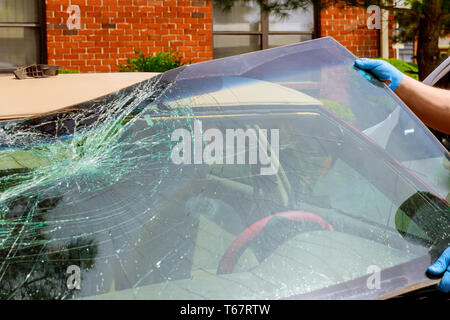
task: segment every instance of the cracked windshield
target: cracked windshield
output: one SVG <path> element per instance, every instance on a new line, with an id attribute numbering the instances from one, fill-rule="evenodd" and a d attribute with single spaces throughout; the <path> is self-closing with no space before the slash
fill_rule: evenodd
<path id="1" fill-rule="evenodd" d="M 0 128 L 0 222 L 0 295 L 2 299 L 138 298 L 155 299 L 273 299 L 299 296 L 365 277 L 372 266 L 384 270 L 414 263 L 425 256 L 430 262 L 449 245 L 449 217 L 450 167 L 443 148 L 433 136 L 386 86 L 353 66 L 354 56 L 330 37 L 294 45 L 180 67 L 104 97 L 57 112 L 28 119 L 2 122 Z M 67 281 L 72 272 L 79 275 L 78 282 Z M 360 292 L 368 290 L 364 278 Z M 410 277 L 406 268 L 402 277 Z"/>

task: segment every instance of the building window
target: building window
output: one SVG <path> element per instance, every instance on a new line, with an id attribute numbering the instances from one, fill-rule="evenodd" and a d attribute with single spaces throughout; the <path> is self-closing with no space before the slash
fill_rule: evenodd
<path id="1" fill-rule="evenodd" d="M 218 58 L 294 43 L 312 39 L 314 34 L 314 13 L 313 6 L 306 10 L 299 9 L 291 13 L 285 18 L 281 18 L 271 13 L 262 12 L 259 6 L 256 2 L 239 2 L 228 11 L 224 11 L 217 5 L 213 5 L 213 30 L 214 58 Z"/>
<path id="2" fill-rule="evenodd" d="M 0 0 L 0 71 L 11 71 L 11 65 L 16 66 L 22 66 L 37 63 L 46 63 L 45 30 L 45 0 Z"/>

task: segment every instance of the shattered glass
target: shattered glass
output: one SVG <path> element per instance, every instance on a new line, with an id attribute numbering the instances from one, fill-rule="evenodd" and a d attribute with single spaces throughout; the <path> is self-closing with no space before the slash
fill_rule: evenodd
<path id="1" fill-rule="evenodd" d="M 181 67 L 104 97 L 39 117 L 2 122 L 0 126 L 0 298 L 5 299 L 130 299 L 266 299 L 320 297 L 319 292 L 340 292 L 340 298 L 375 298 L 427 282 L 423 267 L 433 261 L 449 244 L 449 218 L 450 168 L 443 147 L 402 102 L 383 84 L 353 67 L 354 56 L 330 37 L 288 46 Z M 382 271 L 381 287 L 372 288 L 366 281 L 374 268 Z"/>

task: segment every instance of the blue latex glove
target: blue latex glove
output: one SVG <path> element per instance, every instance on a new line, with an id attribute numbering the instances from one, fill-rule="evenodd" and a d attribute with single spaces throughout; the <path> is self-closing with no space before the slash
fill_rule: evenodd
<path id="1" fill-rule="evenodd" d="M 439 275 L 443 273 L 444 274 L 442 278 L 440 283 L 437 286 L 438 289 L 446 293 L 450 292 L 450 247 L 444 251 L 440 257 L 434 264 L 429 267 L 428 268 L 428 272 L 434 275 Z"/>
<path id="2" fill-rule="evenodd" d="M 404 74 L 397 69 L 389 63 L 383 60 L 378 60 L 366 58 L 362 58 L 355 61 L 354 64 L 357 67 L 363 70 L 369 71 L 381 81 L 390 81 L 388 85 L 394 92 L 401 82 L 403 78 Z"/>

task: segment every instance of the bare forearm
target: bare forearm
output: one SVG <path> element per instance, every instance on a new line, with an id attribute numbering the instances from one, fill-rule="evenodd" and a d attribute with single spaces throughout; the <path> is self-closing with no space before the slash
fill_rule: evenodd
<path id="1" fill-rule="evenodd" d="M 433 87 L 426 85 L 405 75 L 395 92 L 408 106 L 425 124 L 432 128 L 445 133 L 450 134 L 450 91 Z"/>

